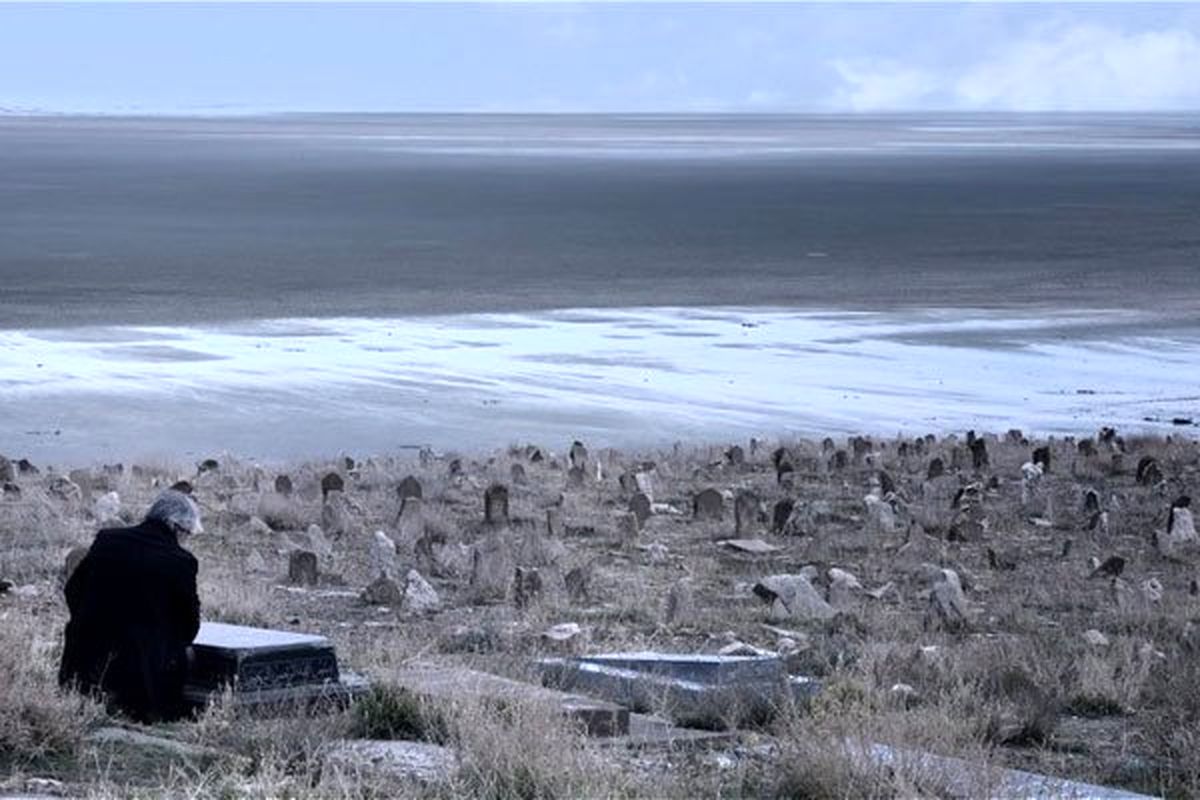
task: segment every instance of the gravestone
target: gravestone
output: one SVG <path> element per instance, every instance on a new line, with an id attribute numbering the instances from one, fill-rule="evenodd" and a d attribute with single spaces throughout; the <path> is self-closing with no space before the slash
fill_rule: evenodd
<path id="1" fill-rule="evenodd" d="M 13 482 L 16 478 L 16 472 L 12 464 L 7 458 L 0 456 L 0 482 Z"/>
<path id="2" fill-rule="evenodd" d="M 725 457 L 728 463 L 733 466 L 742 466 L 745 462 L 745 454 L 743 448 L 737 445 L 733 445 L 725 453 Z"/>
<path id="3" fill-rule="evenodd" d="M 523 485 L 527 484 L 527 476 L 524 466 L 518 463 L 513 463 L 510 467 L 510 480 L 515 485 Z"/>
<path id="4" fill-rule="evenodd" d="M 517 608 L 525 609 L 540 600 L 544 589 L 541 574 L 537 568 L 528 567 L 516 567 L 513 582 L 513 600 Z"/>
<path id="5" fill-rule="evenodd" d="M 840 449 L 835 451 L 830 461 L 830 469 L 833 471 L 843 471 L 848 468 L 849 461 L 849 457 L 846 451 Z"/>
<path id="6" fill-rule="evenodd" d="M 485 492 L 484 496 L 485 524 L 499 526 L 507 525 L 509 521 L 509 495 L 507 487 L 497 483 L 490 486 Z"/>
<path id="7" fill-rule="evenodd" d="M 1051 466 L 1051 451 L 1049 445 L 1033 449 L 1031 461 L 1042 468 L 1043 473 L 1049 474 Z"/>
<path id="8" fill-rule="evenodd" d="M 563 528 L 561 509 L 556 505 L 546 509 L 546 532 L 548 537 L 554 539 L 558 539 L 562 538 Z"/>
<path id="9" fill-rule="evenodd" d="M 935 456 L 929 463 L 926 475 L 926 480 L 934 480 L 945 474 L 945 468 L 943 460 Z"/>
<path id="10" fill-rule="evenodd" d="M 293 483 L 290 477 L 284 473 L 276 477 L 274 483 L 274 488 L 277 493 L 286 497 L 290 496 L 294 490 Z"/>
<path id="11" fill-rule="evenodd" d="M 473 549 L 470 584 L 474 599 L 481 602 L 502 601 L 507 597 L 515 567 L 513 555 L 506 541 L 496 532 L 476 543 Z"/>
<path id="12" fill-rule="evenodd" d="M 645 524 L 652 514 L 652 505 L 648 496 L 640 492 L 636 492 L 630 499 L 628 506 L 628 510 L 636 516 L 639 526 Z"/>
<path id="13" fill-rule="evenodd" d="M 735 524 L 735 534 L 740 537 L 757 527 L 760 501 L 757 495 L 752 492 L 743 490 L 738 492 L 735 498 L 734 508 Z"/>
<path id="14" fill-rule="evenodd" d="M 626 471 L 620 474 L 618 478 L 618 483 L 622 493 L 631 494 L 637 491 L 636 476 L 631 472 Z"/>
<path id="15" fill-rule="evenodd" d="M 793 500 L 785 498 L 776 502 L 773 507 L 772 516 L 772 532 L 777 535 L 782 534 L 787 522 L 793 511 L 795 505 Z"/>
<path id="16" fill-rule="evenodd" d="M 423 487 L 417 478 L 412 475 L 408 475 L 398 483 L 396 491 L 398 498 L 402 505 L 410 498 L 414 498 L 423 499 Z"/>
<path id="17" fill-rule="evenodd" d="M 697 520 L 719 520 L 723 517 L 724 509 L 724 500 L 721 494 L 717 490 L 710 488 L 697 493 L 693 498 L 693 517 Z"/>
<path id="18" fill-rule="evenodd" d="M 294 550 L 289 555 L 288 580 L 290 584 L 302 586 L 314 586 L 318 583 L 319 577 L 317 558 L 316 554 L 310 551 L 302 550 Z"/>
<path id="19" fill-rule="evenodd" d="M 572 468 L 578 468 L 583 469 L 586 465 L 588 458 L 588 452 L 583 443 L 577 440 L 573 442 L 569 452 L 569 458 Z"/>
<path id="20" fill-rule="evenodd" d="M 538 666 L 544 684 L 566 691 L 576 691 L 616 703 L 635 711 L 660 710 L 680 724 L 712 728 L 721 728 L 762 717 L 782 704 L 811 697 L 820 687 L 815 681 L 788 676 L 782 659 L 776 656 L 753 656 L 630 652 L 540 660 Z"/>
<path id="21" fill-rule="evenodd" d="M 20 474 L 31 474 L 35 475 L 40 474 L 40 470 L 27 459 L 22 457 L 17 463 L 18 470 Z"/>
<path id="22" fill-rule="evenodd" d="M 341 674 L 332 642 L 321 636 L 208 622 L 203 622 L 192 645 L 194 657 L 189 667 L 184 692 L 186 701 L 195 708 L 202 708 L 220 697 L 228 688 L 235 707 L 247 709 L 304 706 L 327 703 L 341 706 L 366 689 L 366 682 L 357 676 Z"/>
<path id="23" fill-rule="evenodd" d="M 321 483 L 322 497 L 325 498 L 332 492 L 341 492 L 345 490 L 345 484 L 343 478 L 338 474 L 334 472 L 329 472 L 322 478 Z"/>
<path id="24" fill-rule="evenodd" d="M 586 470 L 583 466 L 571 466 L 567 472 L 567 485 L 573 488 L 578 488 L 583 486 L 586 480 L 587 475 Z"/>
<path id="25" fill-rule="evenodd" d="M 589 601 L 590 593 L 591 569 L 590 565 L 583 565 L 570 570 L 564 577 L 564 583 L 568 598 L 572 604 L 581 605 Z"/>
<path id="26" fill-rule="evenodd" d="M 1162 473 L 1157 461 L 1153 456 L 1145 456 L 1138 462 L 1135 475 L 1137 483 L 1144 486 L 1152 486 L 1160 483 L 1163 479 Z"/>
<path id="27" fill-rule="evenodd" d="M 971 438 L 968 445 L 972 455 L 972 465 L 974 470 L 981 470 L 987 468 L 990 462 L 985 440 L 981 438 Z"/>
<path id="28" fill-rule="evenodd" d="M 400 512 L 396 521 L 397 534 L 396 539 L 398 547 L 406 551 L 414 547 L 416 543 L 425 533 L 423 500 L 418 497 L 409 497 L 403 501 Z"/>

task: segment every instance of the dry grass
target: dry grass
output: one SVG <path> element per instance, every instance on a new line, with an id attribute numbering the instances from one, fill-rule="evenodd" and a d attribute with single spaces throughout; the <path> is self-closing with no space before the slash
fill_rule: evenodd
<path id="1" fill-rule="evenodd" d="M 1200 564 L 1194 552 L 1165 560 L 1150 543 L 1172 497 L 1200 493 L 1200 446 L 1186 439 L 1130 439 L 1116 471 L 1109 453 L 1081 457 L 1072 441 L 1052 440 L 1053 470 L 1042 479 L 1037 508 L 1022 507 L 1020 474 L 1034 444 L 990 438 L 990 467 L 975 477 L 962 441 L 943 440 L 903 457 L 897 440 L 874 444 L 871 456 L 837 471 L 819 442 L 790 442 L 798 465 L 791 488 L 777 484 L 768 446 L 747 454 L 745 465 L 727 464 L 720 446 L 637 453 L 592 452 L 605 478 L 570 487 L 562 454 L 533 464 L 522 448 L 463 460 L 463 476 L 449 476 L 446 457 L 421 466 L 414 458 L 372 458 L 348 471 L 342 463 L 291 465 L 292 497 L 274 494 L 275 470 L 224 458 L 216 473 L 168 463 L 102 478 L 103 490 L 119 491 L 125 516 L 135 518 L 160 488 L 182 477 L 193 481 L 210 532 L 189 544 L 201 561 L 201 593 L 207 619 L 320 632 L 335 640 L 343 665 L 372 676 L 379 690 L 348 713 L 252 721 L 220 707 L 169 734 L 220 754 L 211 762 L 142 762 L 99 758 L 84 736 L 107 720 L 102 708 L 57 690 L 54 675 L 64 614 L 57 582 L 62 555 L 95 532 L 90 498 L 67 502 L 49 493 L 50 475 L 21 476 L 22 498 L 0 501 L 0 575 L 38 592 L 0 598 L 0 789 L 22 790 L 29 776 L 57 777 L 80 794 L 212 797 L 690 797 L 694 796 L 889 797 L 962 794 L 915 760 L 882 770 L 860 755 L 869 742 L 1183 797 L 1200 795 L 1200 760 L 1195 720 L 1200 718 L 1200 600 L 1187 592 Z M 734 639 L 772 650 L 780 644 L 750 586 L 761 576 L 805 567 L 849 569 L 868 589 L 893 584 L 881 601 L 860 596 L 832 621 L 781 623 L 797 635 L 792 670 L 824 679 L 827 689 L 808 708 L 784 708 L 723 752 L 636 753 L 602 747 L 538 704 L 415 701 L 392 682 L 395 671 L 413 659 L 442 660 L 530 680 L 532 659 L 555 651 L 539 634 L 553 623 L 577 622 L 587 630 L 590 650 L 647 649 L 712 652 Z M 448 544 L 472 544 L 484 534 L 482 491 L 496 480 L 510 485 L 511 543 L 544 528 L 547 506 L 557 505 L 567 531 L 561 563 L 544 571 L 546 593 L 523 609 L 507 603 L 474 604 L 466 576 L 430 577 L 443 599 L 442 610 L 425 616 L 363 606 L 354 595 L 377 574 L 368 546 L 374 530 L 398 534 L 396 484 L 410 472 L 424 484 L 424 533 Z M 459 770 L 441 786 L 399 785 L 380 775 L 329 768 L 324 757 L 330 743 L 346 736 L 415 737 L 446 743 L 459 755 Z M 345 475 L 349 526 L 320 560 L 329 583 L 314 592 L 284 588 L 287 548 L 305 544 L 308 525 L 322 521 L 320 478 L 332 469 Z M 761 497 L 766 520 L 757 534 L 782 550 L 758 560 L 731 558 L 715 541 L 732 536 L 732 509 L 722 521 L 691 521 L 691 494 L 709 486 L 728 492 L 750 489 Z M 655 501 L 682 511 L 652 516 L 634 546 L 621 540 L 618 518 L 629 498 L 616 483 L 620 472 L 646 460 L 654 462 Z M 974 613 L 967 629 L 948 634 L 926 624 L 929 564 L 958 570 Z M 978 541 L 949 541 L 956 488 L 974 479 L 996 482 L 984 493 L 989 532 Z M 883 467 L 898 487 L 896 531 L 869 526 L 863 500 Z M 809 509 L 810 535 L 788 538 L 769 534 L 770 504 L 786 496 Z M 696 613 L 677 625 L 665 621 L 667 590 L 685 577 L 693 587 Z M 1125 594 L 1118 603 L 1107 579 L 1090 578 L 1089 558 L 1125 557 Z M 591 596 L 577 604 L 561 589 L 562 574 L 588 564 Z M 1088 530 L 1081 499 L 1095 488 L 1109 514 L 1108 531 Z M 1156 457 L 1166 479 L 1161 486 L 1138 486 L 1132 471 L 1144 454 Z M 924 470 L 935 455 L 948 466 L 949 477 L 926 483 Z M 1153 577 L 1166 589 L 1161 601 L 1144 598 L 1139 585 Z M 424 566 L 415 552 L 402 546 L 396 572 Z M 986 551 L 990 546 L 1015 568 L 992 569 Z M 1089 644 L 1081 634 L 1092 627 L 1107 636 L 1108 645 Z M 511 484 L 513 463 L 521 463 L 528 482 Z"/>

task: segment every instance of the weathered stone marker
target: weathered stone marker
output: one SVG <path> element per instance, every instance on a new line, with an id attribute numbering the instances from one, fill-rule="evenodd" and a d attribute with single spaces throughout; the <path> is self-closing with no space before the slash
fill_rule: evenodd
<path id="1" fill-rule="evenodd" d="M 292 480 L 287 474 L 279 474 L 274 481 L 274 488 L 277 493 L 286 497 L 291 495 L 294 489 Z"/>
<path id="2" fill-rule="evenodd" d="M 485 521 L 488 525 L 507 525 L 509 521 L 509 495 L 507 487 L 499 483 L 491 485 L 484 493 Z"/>
<path id="3" fill-rule="evenodd" d="M 398 498 L 402 504 L 410 498 L 423 498 L 423 489 L 421 484 L 417 478 L 413 475 L 409 475 L 400 481 L 397 487 L 397 492 Z"/>
<path id="4" fill-rule="evenodd" d="M 652 505 L 650 499 L 643 493 L 637 491 L 630 499 L 628 506 L 629 511 L 634 514 L 637 518 L 639 526 L 644 525 L 650 517 L 652 513 Z"/>
<path id="5" fill-rule="evenodd" d="M 582 468 L 586 467 L 588 456 L 588 451 L 581 441 L 575 440 L 572 445 L 569 452 L 569 457 L 570 463 L 573 468 Z"/>
<path id="6" fill-rule="evenodd" d="M 322 478 L 321 483 L 322 497 L 325 498 L 332 492 L 342 492 L 345 488 L 345 484 L 343 478 L 338 474 L 334 472 L 329 472 Z"/>
<path id="7" fill-rule="evenodd" d="M 721 494 L 714 489 L 710 488 L 697 493 L 693 499 L 693 517 L 698 520 L 719 520 L 723 517 L 724 509 L 724 500 Z"/>
<path id="8" fill-rule="evenodd" d="M 291 552 L 289 556 L 288 580 L 292 585 L 315 586 L 318 582 L 319 577 L 317 559 L 316 554 L 310 551 L 302 550 L 296 550 Z"/>
<path id="9" fill-rule="evenodd" d="M 734 508 L 735 516 L 735 534 L 739 537 L 751 532 L 757 527 L 760 501 L 757 495 L 752 492 L 743 490 L 738 492 L 735 498 Z"/>
<path id="10" fill-rule="evenodd" d="M 194 656 L 185 685 L 185 699 L 197 709 L 206 706 L 229 688 L 236 707 L 249 709 L 277 707 L 310 706 L 316 703 L 343 704 L 366 688 L 366 682 L 358 676 L 341 674 L 332 642 L 321 636 L 208 622 L 203 622 L 192 646 Z"/>

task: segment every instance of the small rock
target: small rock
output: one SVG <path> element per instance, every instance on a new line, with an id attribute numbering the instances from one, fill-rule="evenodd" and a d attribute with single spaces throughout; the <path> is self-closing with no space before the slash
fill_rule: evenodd
<path id="1" fill-rule="evenodd" d="M 1089 629 L 1083 633 L 1083 637 L 1088 645 L 1099 648 L 1108 647 L 1110 643 L 1109 639 L 1103 633 L 1096 629 Z"/>
<path id="2" fill-rule="evenodd" d="M 399 607 L 404 600 L 404 596 L 396 582 L 385 574 L 381 574 L 364 589 L 360 596 L 361 601 L 367 605 L 380 606 Z"/>
<path id="3" fill-rule="evenodd" d="M 96 500 L 93 506 L 93 514 L 98 521 L 102 524 L 119 519 L 119 514 L 121 506 L 121 502 L 118 493 L 114 491 L 110 491 Z"/>
<path id="4" fill-rule="evenodd" d="M 246 566 L 248 571 L 255 573 L 262 573 L 267 571 L 267 565 L 262 555 L 256 550 L 251 550 L 246 559 Z"/>
<path id="5" fill-rule="evenodd" d="M 1140 589 L 1146 600 L 1154 604 L 1161 603 L 1163 596 L 1163 587 L 1160 581 L 1156 578 L 1150 578 L 1141 583 Z"/>
<path id="6" fill-rule="evenodd" d="M 422 742 L 387 740 L 343 740 L 334 744 L 324 755 L 326 766 L 344 775 L 343 781 L 357 783 L 373 775 L 378 779 L 408 783 L 420 787 L 431 787 L 448 782 L 459 768 L 459 761 L 453 750 L 437 745 Z"/>
<path id="7" fill-rule="evenodd" d="M 556 625 L 542 632 L 541 639 L 558 652 L 578 652 L 582 650 L 588 639 L 587 633 L 579 624 L 571 622 Z"/>
<path id="8" fill-rule="evenodd" d="M 834 616 L 835 611 L 820 595 L 804 575 L 783 574 L 765 577 L 753 586 L 754 594 L 769 605 L 769 619 L 773 621 L 781 621 L 789 619 L 808 619 L 823 620 Z"/>
<path id="9" fill-rule="evenodd" d="M 949 631 L 959 631 L 965 629 L 970 620 L 970 610 L 957 572 L 942 568 L 940 577 L 935 583 L 930 594 L 930 603 L 926 618 L 926 625 L 935 625 Z"/>
<path id="10" fill-rule="evenodd" d="M 780 552 L 781 548 L 770 544 L 760 539 L 739 539 L 722 540 L 718 542 L 720 546 L 730 550 L 755 556 L 760 556 L 771 555 Z"/>

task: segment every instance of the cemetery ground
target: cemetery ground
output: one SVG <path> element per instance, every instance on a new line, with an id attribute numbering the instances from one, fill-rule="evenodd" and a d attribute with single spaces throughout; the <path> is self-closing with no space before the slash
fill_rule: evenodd
<path id="1" fill-rule="evenodd" d="M 1200 558 L 1186 497 L 1200 491 L 1200 446 L 1193 437 L 1127 438 L 1108 430 L 1091 437 L 1027 441 L 1020 435 L 723 444 L 641 453 L 521 446 L 493 454 L 419 454 L 261 467 L 221 455 L 199 464 L 110 465 L 71 471 L 0 459 L 0 795 L 238 797 L 814 797 L 983 796 L 999 793 L 999 768 L 1013 768 L 1155 795 L 1200 795 Z M 336 645 L 340 666 L 369 678 L 372 687 L 342 712 L 295 707 L 264 715 L 240 710 L 229 692 L 193 722 L 147 727 L 109 717 L 101 706 L 55 686 L 65 609 L 60 588 L 65 557 L 101 527 L 138 520 L 158 491 L 184 479 L 204 512 L 206 532 L 186 544 L 199 558 L 202 613 L 206 620 L 324 635 Z M 821 687 L 809 699 L 777 696 L 766 711 L 715 706 L 705 719 L 682 719 L 667 697 L 635 711 L 704 727 L 720 736 L 680 730 L 650 742 L 591 735 L 552 693 L 456 690 L 453 676 L 487 673 L 540 687 L 538 659 L 624 651 L 773 654 Z M 439 692 L 411 679 L 423 669 L 451 677 Z M 921 753 L 964 759 L 971 767 L 954 775 Z M 876 743 L 892 747 L 890 761 L 864 756 Z M 383 740 L 420 742 L 392 752 Z"/>

